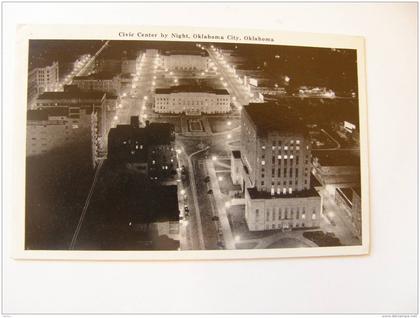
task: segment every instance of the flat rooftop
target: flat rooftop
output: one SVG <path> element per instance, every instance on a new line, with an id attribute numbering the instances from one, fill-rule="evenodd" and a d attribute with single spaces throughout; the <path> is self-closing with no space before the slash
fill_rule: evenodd
<path id="1" fill-rule="evenodd" d="M 327 150 L 323 151 L 316 150 L 312 150 L 312 156 L 318 159 L 319 164 L 322 166 L 360 166 L 360 158 L 354 151 L 350 150 Z"/>
<path id="2" fill-rule="evenodd" d="M 241 152 L 238 150 L 234 150 L 233 149 L 232 154 L 235 159 L 241 159 Z"/>
<path id="3" fill-rule="evenodd" d="M 306 134 L 308 133 L 304 121 L 299 118 L 296 114 L 289 110 L 286 105 L 282 105 L 272 102 L 266 103 L 251 103 L 243 108 L 242 112 L 247 114 L 252 122 L 254 123 L 257 128 L 257 134 L 261 136 L 271 132 L 276 132 L 288 134 L 291 133 Z"/>
<path id="4" fill-rule="evenodd" d="M 50 107 L 46 109 L 42 109 L 28 110 L 27 113 L 27 120 L 30 121 L 43 121 L 48 120 L 50 116 L 68 116 L 69 113 L 68 108 L 58 107 Z"/>
<path id="5" fill-rule="evenodd" d="M 193 85 L 182 85 L 178 86 L 172 86 L 169 88 L 156 88 L 155 90 L 155 94 L 162 94 L 181 93 L 212 93 L 218 95 L 229 95 L 228 91 L 225 89 L 215 89 L 207 86 Z"/>
<path id="6" fill-rule="evenodd" d="M 209 56 L 207 51 L 205 50 L 169 50 L 162 52 L 162 55 L 168 56 L 173 55 L 189 55 L 206 57 Z"/>
<path id="7" fill-rule="evenodd" d="M 175 139 L 174 132 L 174 126 L 169 123 L 151 123 L 144 127 L 134 127 L 130 124 L 118 125 L 114 128 L 111 128 L 109 132 L 109 138 L 118 140 L 122 139 L 129 138 L 137 140 L 144 140 L 149 145 L 168 145 Z"/>
<path id="8" fill-rule="evenodd" d="M 93 99 L 102 100 L 105 94 L 104 92 L 96 91 L 65 91 L 61 92 L 45 92 L 38 96 L 37 100 L 62 100 L 77 99 L 81 100 L 86 99 L 92 100 Z"/>

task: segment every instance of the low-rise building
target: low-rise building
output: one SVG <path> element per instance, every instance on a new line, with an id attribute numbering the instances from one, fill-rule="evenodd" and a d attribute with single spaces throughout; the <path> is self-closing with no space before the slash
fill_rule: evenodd
<path id="1" fill-rule="evenodd" d="M 138 195 L 143 198 L 142 204 L 138 206 L 135 213 L 133 213 L 131 221 L 135 230 L 141 232 L 149 233 L 155 231 L 158 237 L 166 236 L 172 240 L 179 241 L 179 228 L 180 214 L 178 202 L 177 185 L 165 186 L 160 186 L 150 185 Z"/>
<path id="2" fill-rule="evenodd" d="M 208 114 L 227 113 L 231 111 L 231 99 L 227 89 L 214 89 L 204 86 L 199 86 L 181 85 L 168 88 L 157 88 L 155 91 L 155 98 L 154 111 L 158 113 L 170 113 L 179 114 L 184 113 L 187 115 L 199 115 L 202 113 Z"/>
<path id="3" fill-rule="evenodd" d="M 350 188 L 336 188 L 335 196 L 335 200 L 338 206 L 343 207 L 348 214 L 351 218 L 352 223 L 353 227 L 353 233 L 360 239 L 362 234 L 362 230 L 361 197 L 361 190 L 360 186 Z"/>
<path id="4" fill-rule="evenodd" d="M 353 151 L 348 151 L 344 150 L 336 151 L 320 150 L 322 151 L 313 151 L 313 174 L 323 186 L 335 186 L 350 187 L 360 184 L 360 157 Z"/>
<path id="5" fill-rule="evenodd" d="M 311 148 L 305 125 L 297 118 L 289 112 L 287 107 L 273 103 L 251 104 L 243 107 L 242 114 L 240 162 L 238 154 L 234 155 L 231 174 L 234 184 L 241 184 L 245 192 L 245 217 L 249 230 L 253 231 L 315 227 L 319 226 L 321 215 L 321 198 L 316 190 L 310 185 Z"/>
<path id="6" fill-rule="evenodd" d="M 171 51 L 167 51 L 163 52 L 162 57 L 162 62 L 165 69 L 171 70 L 194 71 L 200 71 L 208 69 L 209 62 L 210 62 L 208 53 L 204 50 L 192 50 L 186 51 L 175 50 Z"/>
<path id="7" fill-rule="evenodd" d="M 121 73 L 135 74 L 137 70 L 137 66 L 140 61 L 142 57 L 142 55 L 137 52 L 132 52 L 128 53 L 125 53 L 122 58 L 121 63 Z"/>
<path id="8" fill-rule="evenodd" d="M 76 86 L 83 91 L 100 91 L 115 94 L 119 94 L 121 86 L 121 82 L 119 76 L 116 76 L 111 73 L 95 73 L 85 76 L 78 76 L 73 78 L 72 84 Z"/>
<path id="9" fill-rule="evenodd" d="M 115 58 L 111 56 L 104 56 L 106 57 L 97 58 L 95 59 L 94 70 L 97 73 L 103 73 L 120 74 L 122 69 L 122 60 L 119 58 Z M 101 55 L 105 53 L 104 51 Z"/>
<path id="10" fill-rule="evenodd" d="M 145 127 L 140 127 L 138 117 L 131 117 L 131 123 L 128 125 L 118 125 L 110 130 L 108 138 L 108 158 L 113 162 L 129 164 L 140 172 L 147 175 L 152 180 L 159 180 L 167 178 L 175 174 L 176 164 L 174 146 L 175 137 L 174 126 L 168 123 L 150 123 L 147 121 Z"/>

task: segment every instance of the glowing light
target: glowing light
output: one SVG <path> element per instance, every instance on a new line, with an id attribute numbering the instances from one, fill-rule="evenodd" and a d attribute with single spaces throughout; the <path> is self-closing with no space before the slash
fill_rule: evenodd
<path id="1" fill-rule="evenodd" d="M 227 124 L 229 126 L 231 126 L 232 122 L 231 124 L 231 121 L 228 121 Z"/>
<path id="2" fill-rule="evenodd" d="M 216 161 L 217 160 L 217 156 L 213 155 L 212 158 L 213 161 Z"/>
<path id="3" fill-rule="evenodd" d="M 231 139 L 232 135 L 231 137 L 231 134 L 228 134 L 227 137 L 229 139 Z"/>
<path id="4" fill-rule="evenodd" d="M 223 181 L 223 176 L 219 176 L 218 179 L 218 181 Z"/>

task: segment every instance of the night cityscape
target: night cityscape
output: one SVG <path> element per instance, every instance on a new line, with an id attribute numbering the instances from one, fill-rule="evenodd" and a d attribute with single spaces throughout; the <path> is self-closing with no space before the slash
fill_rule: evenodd
<path id="1" fill-rule="evenodd" d="M 218 250 L 350 246 L 362 245 L 362 227 L 357 70 L 356 50 L 348 49 L 246 44 L 140 41 L 29 40 L 27 107 L 25 249 L 33 250 Z"/>

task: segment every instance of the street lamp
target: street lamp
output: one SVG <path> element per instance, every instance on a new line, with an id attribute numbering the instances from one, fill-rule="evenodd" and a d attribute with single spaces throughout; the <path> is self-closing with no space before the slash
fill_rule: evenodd
<path id="1" fill-rule="evenodd" d="M 231 134 L 228 134 L 227 137 L 229 139 L 231 139 L 232 135 L 231 137 Z"/>
<path id="2" fill-rule="evenodd" d="M 238 235 L 237 234 L 234 238 L 235 242 L 239 242 L 240 240 L 240 236 Z"/>
<path id="3" fill-rule="evenodd" d="M 218 179 L 218 181 L 223 181 L 223 176 L 219 176 Z"/>
<path id="4" fill-rule="evenodd" d="M 231 126 L 231 121 L 228 121 L 227 124 L 229 126 Z"/>
<path id="5" fill-rule="evenodd" d="M 217 160 L 217 156 L 213 155 L 212 158 L 213 161 L 216 161 Z"/>
<path id="6" fill-rule="evenodd" d="M 185 190 L 183 188 L 180 192 L 181 195 L 184 195 L 185 194 Z"/>

